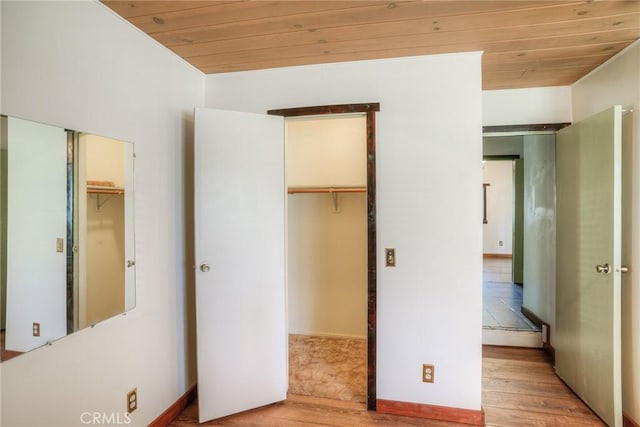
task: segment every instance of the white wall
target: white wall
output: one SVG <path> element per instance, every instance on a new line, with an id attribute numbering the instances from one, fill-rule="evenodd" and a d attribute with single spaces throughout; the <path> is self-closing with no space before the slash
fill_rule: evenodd
<path id="1" fill-rule="evenodd" d="M 479 410 L 481 405 L 481 269 L 482 237 L 481 221 L 482 195 L 480 191 L 482 146 L 480 53 L 470 53 L 296 67 L 207 76 L 206 106 L 261 113 L 273 108 L 367 102 L 381 102 L 381 110 L 377 115 L 377 151 L 378 297 L 377 398 Z M 438 372 L 435 384 L 421 383 L 422 363 L 434 363 Z M 397 247 L 397 268 L 385 268 L 382 262 L 384 247 Z"/>
<path id="2" fill-rule="evenodd" d="M 500 125 L 533 124 L 571 122 L 571 86 L 558 86 L 556 87 L 545 87 L 483 91 L 483 125 Z"/>
<path id="3" fill-rule="evenodd" d="M 551 331 L 551 345 L 555 340 L 556 238 L 556 209 L 555 146 L 555 135 L 524 135 L 524 190 L 523 277 L 523 306 L 550 325 Z"/>
<path id="4" fill-rule="evenodd" d="M 483 183 L 491 184 L 486 189 L 487 207 L 487 223 L 483 225 L 483 254 L 512 254 L 513 230 L 514 189 L 513 184 L 513 160 L 502 161 L 487 161 L 483 163 Z"/>
<path id="5" fill-rule="evenodd" d="M 2 28 L 2 113 L 134 142 L 137 156 L 135 173 L 137 292 L 137 307 L 125 316 L 119 316 L 2 364 L 2 425 L 39 426 L 81 426 L 80 415 L 85 411 L 124 413 L 126 392 L 137 387 L 140 407 L 131 417 L 133 426 L 145 426 L 177 399 L 193 381 L 193 357 L 186 343 L 192 339 L 185 329 L 193 331 L 185 305 L 192 293 L 192 283 L 187 281 L 187 268 L 192 262 L 185 247 L 184 199 L 186 151 L 193 107 L 202 104 L 204 76 L 96 2 L 3 2 L 1 6 Z"/>
<path id="6" fill-rule="evenodd" d="M 635 43 L 578 82 L 573 87 L 573 115 L 576 122 L 617 104 L 635 110 L 623 117 L 623 240 L 622 263 L 631 267 L 630 272 L 622 276 L 622 320 L 623 338 L 622 342 L 623 360 L 622 374 L 623 382 L 623 411 L 640 424 L 640 275 L 637 271 L 640 267 L 640 41 Z"/>

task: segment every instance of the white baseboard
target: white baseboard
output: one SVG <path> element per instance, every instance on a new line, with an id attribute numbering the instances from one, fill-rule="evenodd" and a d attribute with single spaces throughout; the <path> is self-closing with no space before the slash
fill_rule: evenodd
<path id="1" fill-rule="evenodd" d="M 543 348 L 542 335 L 540 331 L 525 331 L 511 330 L 497 329 L 483 328 L 483 344 L 486 345 L 509 346 L 518 347 Z"/>

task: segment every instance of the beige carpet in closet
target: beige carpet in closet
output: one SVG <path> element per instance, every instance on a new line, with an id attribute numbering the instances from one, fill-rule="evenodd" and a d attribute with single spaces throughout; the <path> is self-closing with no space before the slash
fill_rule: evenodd
<path id="1" fill-rule="evenodd" d="M 290 334 L 289 339 L 289 393 L 294 394 L 359 402 L 366 402 L 367 360 L 367 340 L 363 338 L 355 338 Z"/>

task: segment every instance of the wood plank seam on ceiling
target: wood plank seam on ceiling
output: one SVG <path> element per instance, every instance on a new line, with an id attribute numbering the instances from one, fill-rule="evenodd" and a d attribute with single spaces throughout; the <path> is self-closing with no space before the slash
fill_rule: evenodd
<path id="1" fill-rule="evenodd" d="M 445 45 L 435 46 L 415 44 L 402 46 L 376 46 L 368 47 L 356 44 L 358 49 L 340 48 L 341 44 L 336 43 L 318 47 L 314 45 L 315 50 L 310 50 L 308 46 L 299 46 L 300 49 L 292 48 L 273 48 L 265 50 L 253 50 L 207 55 L 200 57 L 188 58 L 197 67 L 206 67 L 220 65 L 240 64 L 262 60 L 267 60 L 310 57 L 332 55 L 343 55 L 392 50 L 404 53 L 400 56 L 412 55 L 411 50 L 416 49 L 415 54 L 438 54 L 484 50 L 487 54 L 491 53 L 491 45 L 481 44 Z M 501 50 L 502 53 L 516 52 L 520 54 L 521 50 Z M 621 41 L 628 44 L 636 39 L 625 38 Z M 554 49 L 573 49 L 573 46 L 561 46 Z M 611 51 L 611 55 L 617 50 L 614 48 L 603 48 Z M 615 45 L 618 41 L 604 43 L 603 45 L 611 44 Z"/>
<path id="2" fill-rule="evenodd" d="M 598 64 L 610 57 L 609 55 L 592 55 L 594 56 L 577 57 L 562 59 L 554 59 L 550 60 L 542 59 L 518 63 L 488 62 L 483 61 L 483 69 L 486 70 L 496 71 L 501 69 L 504 70 L 530 69 L 537 68 L 543 68 L 547 70 L 552 69 L 560 69 L 582 67 Z"/>
<path id="3" fill-rule="evenodd" d="M 285 62 L 269 64 L 273 66 L 266 68 L 271 68 L 288 66 L 303 65 L 308 64 L 307 57 L 302 58 L 292 58 L 285 63 Z M 378 51 L 376 56 L 368 55 L 366 57 L 367 59 L 390 58 L 392 54 L 397 54 L 397 51 Z M 345 61 L 349 58 L 354 61 L 353 56 L 349 55 L 344 57 L 345 59 L 340 57 L 336 58 L 326 58 L 320 59 L 315 63 L 343 62 L 341 60 Z M 213 68 L 212 69 L 211 73 L 220 72 L 227 72 L 234 71 L 236 68 L 234 64 L 229 65 L 223 65 Z M 243 63 L 241 68 L 244 69 L 260 69 L 264 61 L 260 61 L 255 63 Z M 255 68 L 249 66 L 253 64 L 257 64 Z M 607 59 L 610 57 L 607 56 L 602 59 Z M 411 55 L 403 55 L 407 57 Z M 297 61 L 301 59 L 298 63 Z"/>
<path id="4" fill-rule="evenodd" d="M 600 46 L 604 46 L 600 52 L 590 53 L 585 56 L 611 56 L 633 42 L 635 40 L 624 40 L 621 42 L 607 43 Z M 386 51 L 391 51 L 406 52 L 409 56 L 412 50 L 417 50 L 421 48 L 419 45 L 400 49 L 377 49 L 343 52 L 332 52 L 333 55 L 365 54 L 370 53 Z M 242 57 L 237 61 L 224 62 L 218 61 L 213 64 L 203 64 L 199 63 L 198 65 L 203 67 L 221 65 L 243 64 L 248 62 L 266 60 L 274 60 L 274 58 L 249 58 L 243 53 L 238 54 Z M 424 52 L 430 52 L 434 54 L 443 53 L 449 53 L 453 50 L 444 46 L 441 50 L 436 50 L 431 47 L 427 47 Z M 319 56 L 315 54 L 310 55 L 300 55 L 296 56 L 292 55 L 278 59 L 283 60 L 297 58 L 303 58 L 311 56 Z M 475 49 L 462 49 L 457 52 L 472 51 Z M 529 60 L 525 54 L 520 59 L 524 61 Z M 484 52 L 491 58 L 492 52 Z M 512 62 L 518 62 L 519 58 L 513 58 Z M 562 56 L 551 58 L 554 59 L 561 59 Z M 570 52 L 572 48 L 567 48 L 566 51 Z M 573 58 L 577 56 L 567 56 L 567 58 Z M 565 50 L 564 48 L 557 50 Z"/>
<path id="5" fill-rule="evenodd" d="M 375 5 L 375 2 L 355 1 L 302 1 L 280 2 L 288 5 L 289 8 L 295 7 L 300 8 L 288 14 L 277 13 L 276 6 L 279 2 L 256 1 L 252 2 L 243 1 L 227 5 L 215 6 L 199 9 L 200 13 L 189 18 L 180 17 L 183 11 L 161 14 L 149 15 L 129 20 L 134 24 L 149 34 L 153 35 L 170 31 L 177 31 L 192 28 L 198 28 L 207 26 L 236 25 L 248 22 L 257 22 L 268 21 L 274 17 L 296 15 L 302 15 L 314 13 L 334 11 L 342 11 Z M 217 12 L 226 6 L 231 11 L 226 14 L 206 13 L 209 12 Z M 261 12 L 252 17 L 248 12 L 257 12 Z"/>
<path id="6" fill-rule="evenodd" d="M 496 28 L 482 28 L 479 30 L 486 29 L 498 35 L 500 31 L 509 30 L 518 30 L 525 27 L 529 27 L 537 24 L 528 24 L 526 25 L 513 25 Z M 186 52 L 177 46 L 172 49 L 185 58 L 191 58 L 203 56 L 207 56 L 209 54 L 186 54 L 189 52 L 193 52 L 193 50 L 189 50 Z M 367 34 L 367 29 L 360 25 L 359 28 L 353 30 L 353 34 Z M 397 35 L 367 37 L 370 39 L 382 39 L 390 37 L 403 37 L 404 35 Z M 616 24 L 621 25 L 625 21 L 620 21 L 618 17 L 623 15 L 618 15 L 614 18 L 617 20 L 611 24 Z M 360 40 L 356 35 L 356 38 L 344 39 L 346 38 L 338 39 L 341 41 Z M 433 31 L 421 32 L 424 37 L 434 33 Z M 640 14 L 635 14 L 630 18 L 633 22 L 640 16 Z M 201 49 L 205 46 L 199 46 L 187 47 L 187 49 Z M 245 49 L 248 50 L 272 49 L 272 46 L 262 47 L 264 48 L 253 49 Z M 442 31 L 437 34 L 444 34 L 449 32 L 454 33 L 458 31 Z M 205 45 L 211 46 L 217 42 L 207 42 L 203 44 Z M 573 22 L 582 21 L 582 18 L 570 21 L 561 21 L 564 22 Z M 550 25 L 555 23 L 548 22 L 536 25 Z M 603 18 L 597 17 L 595 18 L 585 18 L 590 20 L 593 19 L 599 20 Z M 319 42 L 317 39 L 315 43 L 311 42 L 308 44 L 311 45 Z M 328 43 L 327 38 L 318 40 L 323 40 Z M 611 19 L 611 17 L 606 17 L 606 19 Z M 238 52 L 245 50 L 235 50 Z M 462 30 L 466 32 L 470 30 Z M 628 14 L 624 16 L 630 16 Z"/>
<path id="7" fill-rule="evenodd" d="M 270 31 L 265 30 L 252 32 L 246 31 L 256 28 L 258 24 L 262 24 L 264 20 L 259 20 L 242 23 L 248 28 L 244 28 L 240 35 L 233 36 L 227 32 L 223 32 L 219 37 L 208 36 L 197 41 L 189 38 L 189 33 L 195 33 L 202 37 L 202 32 L 212 31 L 216 29 L 220 29 L 220 26 L 212 26 L 202 27 L 202 29 L 172 31 L 154 34 L 155 39 L 168 46 L 190 44 L 196 45 L 200 43 L 256 37 L 281 34 L 295 32 L 302 34 L 306 32 L 314 33 L 336 27 L 337 18 L 345 19 L 345 15 L 341 14 L 328 16 L 326 12 L 319 12 L 314 14 L 307 14 L 307 16 L 314 17 L 320 17 L 320 14 L 325 19 L 330 21 L 333 24 L 325 28 L 318 24 L 298 24 L 291 22 L 282 25 L 281 29 Z M 367 22 L 362 22 L 354 19 L 354 16 L 347 16 L 345 22 L 352 27 L 356 25 L 367 25 Z M 391 23 L 399 21 L 405 21 L 407 17 L 395 19 L 386 19 L 368 22 L 368 24 L 379 23 Z M 268 21 L 269 25 L 277 21 L 292 18 L 291 17 L 277 17 Z M 237 30 L 240 25 L 225 24 L 224 29 L 231 28 Z M 172 34 L 181 34 L 178 38 L 172 38 Z M 405 9 L 404 5 L 400 8 L 394 8 L 393 11 Z M 420 19 L 434 19 L 427 17 L 419 16 Z M 361 14 L 356 17 L 362 19 Z M 329 12 L 332 14 L 336 12 Z"/>
<path id="8" fill-rule="evenodd" d="M 361 47 L 372 44 L 378 46 L 380 42 L 385 40 L 397 47 L 428 46 L 461 46 L 453 51 L 460 51 L 460 47 L 469 50 L 469 43 L 452 43 L 452 38 L 447 35 L 431 35 L 427 38 L 427 34 L 413 34 L 409 36 L 401 35 L 363 39 L 338 40 L 316 39 L 310 40 L 304 37 L 299 37 L 275 40 L 263 49 L 271 49 L 279 43 L 284 43 L 290 48 L 301 46 L 321 44 L 329 44 L 334 46 L 338 43 L 353 43 Z M 538 36 L 547 32 L 529 25 L 529 37 L 524 36 L 525 32 L 520 31 L 520 27 L 516 29 L 485 30 L 465 32 L 459 32 L 458 36 L 462 35 L 463 39 L 473 39 L 472 49 L 491 50 L 491 43 L 505 43 L 529 40 L 539 41 L 544 40 L 558 40 L 558 31 L 551 31 L 552 35 L 545 37 Z M 216 42 L 218 48 L 208 55 L 215 54 L 247 51 L 260 49 L 251 47 L 259 42 L 259 38 L 252 37 L 242 41 L 239 45 L 233 41 L 226 41 Z M 584 36 L 592 34 L 604 34 L 615 32 L 628 31 L 629 28 L 617 28 L 613 30 L 605 30 L 594 33 L 571 33 L 562 37 L 577 36 Z M 186 58 L 197 57 L 189 54 L 190 50 L 174 47 L 173 51 Z M 626 37 L 621 40 L 629 40 L 637 38 L 636 34 L 634 37 Z M 553 25 L 544 23 L 543 28 Z M 295 39 L 300 39 L 301 43 L 295 43 Z M 637 32 L 638 28 L 636 26 L 631 29 Z M 591 44 L 599 42 L 596 38 Z M 407 45 L 412 39 L 414 44 Z M 582 45 L 590 44 L 583 41 Z M 576 45 L 570 42 L 569 46 Z"/>
<path id="9" fill-rule="evenodd" d="M 253 60 L 268 60 L 276 57 L 282 59 L 293 57 L 300 58 L 306 56 L 313 56 L 332 53 L 337 54 L 360 53 L 373 52 L 381 50 L 379 46 L 372 44 L 373 48 L 369 49 L 359 45 L 359 50 L 347 50 L 343 52 L 336 52 L 337 43 L 331 45 L 313 45 L 313 50 L 309 51 L 307 46 L 302 46 L 301 51 L 294 48 L 276 48 L 231 52 L 223 54 L 206 55 L 202 57 L 188 57 L 191 62 L 198 66 L 205 67 L 215 65 L 229 64 L 236 63 L 240 59 L 246 62 L 247 57 L 251 56 Z M 594 49 L 602 48 L 605 52 L 609 50 L 615 51 L 620 42 L 616 41 L 598 44 L 585 45 L 585 48 Z M 451 45 L 442 45 L 442 49 L 440 50 L 433 46 L 429 46 L 425 47 L 429 52 L 438 53 L 445 53 L 454 51 Z M 581 49 L 577 47 L 570 46 L 544 49 L 538 50 L 542 52 L 546 51 L 550 53 L 564 49 Z M 482 50 L 486 47 L 480 44 L 475 46 L 471 45 L 465 45 L 463 50 L 459 51 Z M 420 45 L 412 45 L 402 49 L 418 49 L 424 47 Z M 507 51 L 499 54 L 504 55 L 511 53 L 519 53 L 522 51 Z M 304 51 L 304 55 L 295 55 L 291 52 Z M 489 55 L 492 53 L 485 50 L 485 54 Z M 210 63 L 204 62 L 208 60 L 214 61 Z"/>
<path id="10" fill-rule="evenodd" d="M 602 43 L 595 43 L 590 45 L 565 47 L 556 47 L 540 49 L 530 49 L 524 52 L 520 51 L 494 52 L 485 53 L 485 57 L 492 58 L 502 58 L 504 61 L 525 59 L 533 57 L 557 59 L 609 54 L 612 51 L 619 47 L 624 48 L 631 41 L 624 40 Z"/>
<path id="11" fill-rule="evenodd" d="M 121 16 L 128 20 L 145 16 L 155 15 L 172 12 L 199 9 L 215 5 L 219 5 L 238 2 L 236 1 L 224 1 L 220 0 L 212 1 L 203 0 L 189 1 L 185 0 L 175 1 L 156 1 L 152 0 L 138 1 L 106 0 L 101 1 Z"/>
<path id="12" fill-rule="evenodd" d="M 344 25 L 329 24 L 324 26 L 316 25 L 312 28 L 297 29 L 293 28 L 286 31 L 281 31 L 273 33 L 258 33 L 253 36 L 307 31 L 315 33 L 322 30 L 337 29 L 348 27 L 356 27 L 359 35 L 366 34 L 362 28 L 377 24 L 387 25 L 400 22 L 404 25 L 418 23 L 417 27 L 424 33 L 424 27 L 432 27 L 430 32 L 444 32 L 467 31 L 471 29 L 485 29 L 525 27 L 531 25 L 578 21 L 589 19 L 617 16 L 623 16 L 633 12 L 600 14 L 594 17 L 585 14 L 580 16 L 578 11 L 571 19 L 567 19 L 565 14 L 573 13 L 573 4 L 550 5 L 543 8 L 532 8 L 513 10 L 505 10 L 494 12 L 479 13 L 470 15 L 440 16 L 417 16 L 412 18 L 396 19 L 380 19 L 373 21 L 354 24 L 351 18 L 351 23 Z M 545 8 L 549 13 L 553 8 L 553 13 L 549 14 L 555 19 L 550 19 L 548 15 L 543 20 L 535 14 Z M 441 19 L 450 19 L 450 23 L 458 24 L 452 29 L 448 27 L 443 29 Z M 522 17 L 518 14 L 528 10 L 533 12 L 526 22 L 522 22 Z M 496 22 L 519 22 L 515 25 L 504 25 L 496 26 Z M 183 44 L 197 45 L 204 42 L 183 42 Z M 480 20 L 478 24 L 474 26 L 469 23 L 474 20 Z M 263 20 L 252 20 L 251 24 L 258 24 Z M 245 35 L 232 38 L 234 39 L 252 36 Z M 212 41 L 225 40 L 227 37 L 223 37 Z M 561 8 L 564 14 L 557 13 Z M 506 13 L 513 16 L 504 16 Z M 431 21 L 438 18 L 438 21 Z M 156 35 L 160 33 L 150 33 Z"/>
<path id="13" fill-rule="evenodd" d="M 359 44 L 350 42 L 339 42 L 328 44 L 303 45 L 284 48 L 275 48 L 251 50 L 235 51 L 205 55 L 201 57 L 186 57 L 191 61 L 199 66 L 205 66 L 238 62 L 234 61 L 224 62 L 224 58 L 240 57 L 245 60 L 248 55 L 256 54 L 265 59 L 296 57 L 313 56 L 324 54 L 340 54 L 373 52 L 381 50 L 387 50 L 382 43 L 377 44 L 373 42 Z M 568 49 L 575 50 L 589 49 L 588 54 L 613 52 L 620 43 L 628 44 L 636 38 L 624 38 L 626 39 L 580 45 L 554 46 L 537 49 L 528 49 L 502 50 L 495 53 L 491 48 L 491 44 L 476 43 L 453 45 L 426 45 L 417 43 L 393 46 L 393 49 L 426 49 L 430 52 L 437 53 L 445 53 L 484 50 L 486 55 L 501 55 L 505 58 L 525 52 L 523 56 L 527 56 L 526 52 L 541 53 L 546 52 L 550 54 Z M 302 51 L 302 55 L 293 53 Z M 213 63 L 206 63 L 209 58 Z M 346 44 L 345 48 L 341 50 L 341 46 Z"/>
<path id="14" fill-rule="evenodd" d="M 378 52 L 384 49 L 374 47 L 370 49 L 360 49 L 356 51 L 335 52 L 327 50 L 332 48 L 329 46 L 325 47 L 316 45 L 313 50 L 304 49 L 304 52 L 289 48 L 264 49 L 260 50 L 234 52 L 221 55 L 208 55 L 203 58 L 209 58 L 214 62 L 208 63 L 193 59 L 196 58 L 201 59 L 204 57 L 195 57 L 189 58 L 196 66 L 201 67 L 228 65 L 239 63 L 245 63 L 248 58 L 254 61 L 266 61 L 274 58 L 274 56 L 280 59 L 312 57 L 329 55 L 330 53 L 334 55 Z M 576 50 L 580 48 L 567 48 L 564 47 L 526 51 L 534 53 L 518 57 L 521 51 L 505 52 L 497 53 L 485 52 L 485 56 L 491 57 L 495 55 L 496 57 L 509 58 L 516 61 L 521 60 L 528 59 L 527 56 L 541 57 L 546 53 L 553 56 L 554 52 L 559 52 L 554 58 L 558 58 L 566 57 L 567 50 Z M 625 47 L 628 43 L 624 41 L 590 45 L 586 47 L 591 50 L 587 55 L 601 54 L 606 53 L 610 56 L 615 52 L 620 50 Z M 425 49 L 433 54 L 442 53 L 448 53 L 452 52 L 451 46 L 445 46 L 440 50 L 430 47 Z M 412 46 L 404 48 L 406 52 L 419 49 L 422 46 Z M 466 49 L 463 51 L 482 50 L 481 45 L 476 49 Z M 290 52 L 302 52 L 298 55 L 294 55 Z M 393 50 L 401 51 L 401 49 L 394 48 Z"/>
<path id="15" fill-rule="evenodd" d="M 156 31 L 147 31 L 147 33 L 155 36 L 171 32 L 179 32 L 185 30 L 215 28 L 221 26 L 236 26 L 240 24 L 260 24 L 273 18 L 280 19 L 284 18 L 289 19 L 300 16 L 315 17 L 325 18 L 332 22 L 331 17 L 339 16 L 335 14 L 342 14 L 347 10 L 380 9 L 384 11 L 393 10 L 401 10 L 405 7 L 415 7 L 434 3 L 424 2 L 406 1 L 408 2 L 396 2 L 390 3 L 396 5 L 393 8 L 383 7 L 379 4 L 364 6 L 360 5 L 347 8 L 294 14 L 281 14 L 274 17 L 268 17 L 200 26 L 194 26 L 190 25 L 177 29 L 159 29 Z M 511 6 L 506 9 L 503 8 L 483 13 L 493 13 L 532 10 L 541 8 L 566 7 L 589 4 L 588 2 L 582 1 L 568 2 L 542 2 L 545 6 L 532 7 L 527 5 L 527 3 L 513 2 L 495 2 L 499 4 L 508 4 Z M 419 20 L 441 18 L 457 18 L 471 16 L 469 12 L 460 13 L 442 14 L 424 14 L 414 17 L 383 18 L 377 21 L 366 21 L 361 24 L 366 25 L 377 22 L 386 23 L 402 22 L 414 20 Z M 352 23 L 343 26 L 353 26 L 354 19 L 359 18 L 356 16 L 350 16 L 348 20 Z M 317 30 L 321 28 L 336 28 L 334 24 L 327 27 L 318 27 L 310 28 L 313 30 Z M 285 32 L 299 30 L 302 28 L 292 26 Z M 308 31 L 310 30 L 309 25 L 298 24 Z M 449 2 L 435 2 L 445 4 Z M 481 14 L 481 12 L 476 12 L 472 14 Z M 479 4 L 485 2 L 476 2 Z"/>

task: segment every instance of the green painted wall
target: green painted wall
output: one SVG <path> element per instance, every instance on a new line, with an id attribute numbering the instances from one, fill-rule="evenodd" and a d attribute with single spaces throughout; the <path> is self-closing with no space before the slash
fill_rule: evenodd
<path id="1" fill-rule="evenodd" d="M 6 282 L 7 276 L 6 272 L 7 266 L 7 120 L 5 116 L 0 116 L 0 329 L 5 329 L 6 317 Z"/>
<path id="2" fill-rule="evenodd" d="M 524 159 L 515 159 L 514 186 L 514 229 L 513 252 L 513 279 L 515 283 L 523 284 L 523 266 L 524 262 L 523 251 L 524 219 Z"/>

